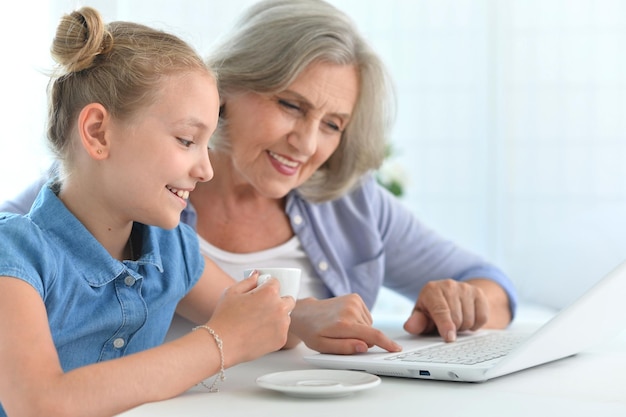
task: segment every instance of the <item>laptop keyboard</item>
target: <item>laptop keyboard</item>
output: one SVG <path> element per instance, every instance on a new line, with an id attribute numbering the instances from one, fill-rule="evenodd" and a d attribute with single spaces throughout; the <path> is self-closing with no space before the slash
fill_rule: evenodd
<path id="1" fill-rule="evenodd" d="M 395 361 L 422 362 L 440 363 L 463 364 L 469 365 L 487 361 L 504 356 L 514 348 L 527 337 L 527 335 L 511 333 L 487 333 L 489 334 L 475 336 L 450 343 L 440 344 L 388 357 L 385 359 Z"/>

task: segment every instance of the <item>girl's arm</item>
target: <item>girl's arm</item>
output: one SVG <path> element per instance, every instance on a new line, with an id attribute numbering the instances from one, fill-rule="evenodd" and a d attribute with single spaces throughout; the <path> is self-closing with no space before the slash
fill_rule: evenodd
<path id="1" fill-rule="evenodd" d="M 214 339 L 207 331 L 200 329 L 159 347 L 118 359 L 102 362 L 63 372 L 49 328 L 45 306 L 36 290 L 22 280 L 0 276 L 0 393 L 0 401 L 8 415 L 33 416 L 110 416 L 147 402 L 156 401 L 174 397 L 220 370 L 220 354 Z M 255 276 L 237 284 L 225 291 L 223 298 L 215 308 L 214 316 L 207 324 L 222 338 L 225 367 L 253 359 L 281 347 L 285 342 L 290 321 L 288 313 L 293 309 L 293 299 L 280 299 L 278 282 L 271 282 L 257 289 Z M 258 343 L 249 344 L 251 339 Z"/>
<path id="2" fill-rule="evenodd" d="M 235 284 L 237 281 L 231 277 L 209 258 L 205 256 L 205 269 L 200 279 L 192 289 L 179 303 L 176 312 L 183 317 L 197 324 L 204 323 L 210 319 L 217 305 L 225 290 Z"/>

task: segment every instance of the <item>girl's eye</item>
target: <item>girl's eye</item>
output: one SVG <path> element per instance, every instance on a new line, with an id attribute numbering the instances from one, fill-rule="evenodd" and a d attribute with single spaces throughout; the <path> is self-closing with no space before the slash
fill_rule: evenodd
<path id="1" fill-rule="evenodd" d="M 177 138 L 178 141 L 185 147 L 189 148 L 194 142 L 190 140 L 188 140 L 181 138 Z"/>

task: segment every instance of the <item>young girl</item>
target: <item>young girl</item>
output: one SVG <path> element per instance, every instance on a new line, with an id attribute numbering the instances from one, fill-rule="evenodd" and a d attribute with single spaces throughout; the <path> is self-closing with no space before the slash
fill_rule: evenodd
<path id="1" fill-rule="evenodd" d="M 51 51 L 61 70 L 51 81 L 48 138 L 62 165 L 59 174 L 39 194 L 29 214 L 23 216 L 0 214 L 0 404 L 0 415 L 41 416 L 102 416 L 116 414 L 138 405 L 175 396 L 212 375 L 223 377 L 225 368 L 281 348 L 286 341 L 294 299 L 280 298 L 275 280 L 256 288 L 256 274 L 230 288 L 222 295 L 210 292 L 215 280 L 231 280 L 213 264 L 202 260 L 194 231 L 178 220 L 196 183 L 209 180 L 213 174 L 207 151 L 209 138 L 216 127 L 219 103 L 215 78 L 195 52 L 177 37 L 136 24 L 118 21 L 104 26 L 99 14 L 91 8 L 83 8 L 61 19 Z M 178 340 L 162 344 L 174 311 L 203 325 Z"/>

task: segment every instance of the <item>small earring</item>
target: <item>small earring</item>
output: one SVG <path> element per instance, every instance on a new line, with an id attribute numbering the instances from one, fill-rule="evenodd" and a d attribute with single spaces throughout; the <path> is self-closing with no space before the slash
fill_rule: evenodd
<path id="1" fill-rule="evenodd" d="M 98 149 L 97 152 L 97 154 L 101 155 L 103 153 L 102 149 Z"/>

